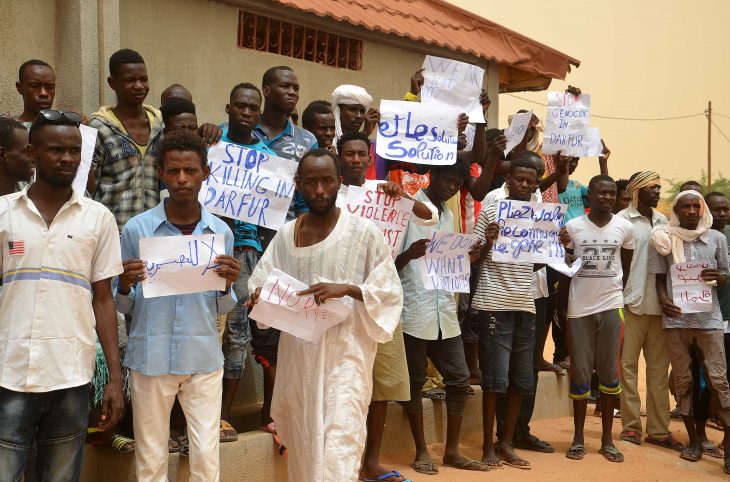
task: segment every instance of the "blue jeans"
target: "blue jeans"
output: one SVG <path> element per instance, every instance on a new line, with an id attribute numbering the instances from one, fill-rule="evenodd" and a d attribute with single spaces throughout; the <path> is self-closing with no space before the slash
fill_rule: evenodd
<path id="1" fill-rule="evenodd" d="M 19 481 L 27 463 L 31 443 L 35 437 L 37 445 L 36 480 L 40 482 L 65 481 L 78 481 L 80 477 L 81 465 L 89 411 L 89 384 L 83 386 L 41 393 L 29 393 L 12 391 L 0 387 L 0 481 Z"/>
<path id="2" fill-rule="evenodd" d="M 247 285 L 249 278 L 260 258 L 260 254 L 255 249 L 247 249 L 243 250 L 236 248 L 233 255 L 240 263 L 241 267 L 239 277 L 233 285 L 233 290 L 238 300 L 235 306 L 228 315 L 226 328 L 223 337 L 222 349 L 224 356 L 224 378 L 231 379 L 240 379 L 243 373 L 247 346 L 251 340 L 251 335 L 247 313 L 247 308 L 243 306 L 249 297 Z"/>

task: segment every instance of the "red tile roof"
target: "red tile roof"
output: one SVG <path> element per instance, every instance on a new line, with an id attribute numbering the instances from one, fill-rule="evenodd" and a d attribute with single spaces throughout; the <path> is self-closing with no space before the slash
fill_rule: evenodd
<path id="1" fill-rule="evenodd" d="M 501 72 L 501 84 L 514 83 L 523 86 L 507 90 L 530 90 L 542 83 L 549 85 L 549 79 L 564 79 L 572 65 L 579 66 L 580 61 L 496 23 L 441 0 L 273 0 L 273 2 L 301 11 L 345 22 L 389 35 L 395 35 L 469 54 L 512 67 L 508 72 Z"/>

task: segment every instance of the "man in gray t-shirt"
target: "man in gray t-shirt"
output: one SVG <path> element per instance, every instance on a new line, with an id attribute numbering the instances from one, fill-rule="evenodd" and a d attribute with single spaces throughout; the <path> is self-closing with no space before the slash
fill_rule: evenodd
<path id="1" fill-rule="evenodd" d="M 710 229 L 712 219 L 705 201 L 697 191 L 684 191 L 674 199 L 672 216 L 668 226 L 655 229 L 652 233 L 650 257 L 651 269 L 656 275 L 657 294 L 662 307 L 665 336 L 673 370 L 673 377 L 680 410 L 689 438 L 689 444 L 680 455 L 684 459 L 697 462 L 701 457 L 702 453 L 692 412 L 692 375 L 690 369 L 691 361 L 689 347 L 694 341 L 703 353 L 708 379 L 718 395 L 720 406 L 718 414 L 727 434 L 730 421 L 730 388 L 726 375 L 727 371 L 724 349 L 724 325 L 720 311 L 715 285 L 729 282 L 727 241 L 720 232 Z M 684 312 L 678 305 L 678 300 L 672 299 L 671 265 L 683 262 L 702 263 L 708 266 L 700 273 L 700 279 L 707 284 L 712 293 L 712 305 L 709 311 L 697 313 Z M 730 473 L 730 441 L 725 446 L 725 472 Z"/>

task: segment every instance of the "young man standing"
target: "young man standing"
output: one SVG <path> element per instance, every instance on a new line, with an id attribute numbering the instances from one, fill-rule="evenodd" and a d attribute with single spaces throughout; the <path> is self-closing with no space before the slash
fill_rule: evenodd
<path id="1" fill-rule="evenodd" d="M 316 149 L 307 154 L 300 162 L 296 179 L 297 186 L 310 208 L 309 212 L 281 228 L 262 257 L 249 281 L 252 304 L 257 302 L 261 287 L 274 267 L 311 286 L 297 295 L 313 295 L 316 303 L 338 298 L 352 310 L 343 322 L 329 329 L 319 344 L 314 344 L 282 332 L 278 378 L 272 402 L 272 414 L 284 443 L 289 447 L 288 477 L 293 482 L 357 480 L 365 438 L 367 408 L 372 387 L 372 373 L 377 343 L 389 342 L 397 325 L 402 306 L 402 292 L 395 268 L 381 231 L 368 221 L 351 215 L 336 207 L 340 178 L 339 160 L 326 149 Z M 318 282 L 322 278 L 334 282 Z"/>
<path id="2" fill-rule="evenodd" d="M 716 392 L 720 403 L 718 415 L 725 431 L 725 455 L 724 472 L 730 473 L 730 441 L 728 435 L 730 420 L 730 388 L 728 384 L 723 331 L 725 327 L 715 286 L 722 285 L 729 281 L 727 240 L 723 234 L 712 229 L 712 216 L 700 192 L 689 190 L 678 193 L 673 202 L 671 215 L 668 225 L 655 227 L 651 236 L 650 262 L 652 270 L 656 275 L 657 294 L 664 313 L 663 323 L 664 333 L 671 362 L 675 393 L 678 399 L 680 411 L 689 437 L 689 443 L 679 457 L 689 461 L 699 461 L 702 456 L 702 450 L 692 414 L 692 375 L 690 369 L 691 359 L 688 347 L 694 343 L 702 352 L 708 380 Z M 695 313 L 685 312 L 675 304 L 672 294 L 672 279 L 668 274 L 672 265 L 685 262 L 705 263 L 709 266 L 700 273 L 701 280 L 707 284 L 712 293 L 712 306 L 710 311 Z"/>
<path id="3" fill-rule="evenodd" d="M 216 317 L 231 310 L 237 301 L 231 292 L 231 285 L 238 277 L 241 265 L 231 255 L 233 251 L 233 235 L 226 224 L 202 208 L 198 201 L 198 193 L 209 172 L 204 141 L 195 134 L 182 130 L 165 135 L 158 152 L 158 174 L 168 187 L 170 197 L 152 209 L 132 218 L 123 228 L 121 244 L 124 272 L 120 277 L 116 300 L 119 312 L 133 315 L 124 365 L 129 368 L 136 444 L 135 461 L 137 479 L 143 482 L 166 480 L 170 414 L 176 395 L 186 416 L 190 448 L 191 480 L 212 481 L 219 479 L 219 419 L 222 391 L 223 360 L 216 324 Z M 227 281 L 224 292 L 204 292 L 145 299 L 140 283 L 147 275 L 145 260 L 140 259 L 139 242 L 140 238 L 214 234 L 225 237 L 225 254 L 218 255 L 213 261 L 217 266 L 214 270 Z"/>
<path id="4" fill-rule="evenodd" d="M 34 171 L 34 162 L 30 155 L 29 136 L 28 132 L 24 125 L 17 121 L 8 117 L 0 117 L 0 196 L 17 192 L 21 183 L 27 183 L 31 181 Z"/>
<path id="5" fill-rule="evenodd" d="M 623 428 L 620 439 L 639 445 L 642 440 L 642 424 L 640 416 L 641 399 L 638 390 L 638 374 L 639 358 L 642 350 L 646 361 L 646 399 L 647 419 L 646 426 L 647 442 L 682 451 L 683 445 L 673 438 L 669 430 L 669 397 L 668 380 L 669 358 L 662 328 L 662 309 L 656 294 L 655 277 L 647 263 L 650 248 L 649 240 L 653 227 L 666 225 L 668 221 L 665 216 L 656 210 L 660 198 L 661 182 L 658 174 L 652 171 L 643 171 L 632 175 L 626 189 L 631 199 L 631 205 L 616 215 L 631 222 L 634 234 L 634 253 L 630 272 L 624 293 L 624 341 L 621 359 L 621 416 Z"/>
<path id="6" fill-rule="evenodd" d="M 492 467 L 500 466 L 504 463 L 517 468 L 530 469 L 529 463 L 514 452 L 512 442 L 523 395 L 534 395 L 533 360 L 535 337 L 535 305 L 532 293 L 532 282 L 535 265 L 531 263 L 510 263 L 493 261 L 490 251 L 480 267 L 480 276 L 472 303 L 473 308 L 479 310 L 480 320 L 480 366 L 482 373 L 483 407 L 483 462 Z M 538 182 L 537 169 L 533 153 L 526 151 L 510 162 L 510 169 L 506 183 L 509 194 L 508 199 L 529 202 Z M 498 203 L 496 201 L 483 207 L 478 217 L 475 233 L 482 240 L 491 244 L 498 235 Z M 497 446 L 492 442 L 498 394 L 506 394 L 506 409 L 504 420 L 504 428 Z"/>
<path id="7" fill-rule="evenodd" d="M 623 335 L 624 309 L 623 290 L 629 277 L 634 246 L 634 231 L 631 223 L 625 219 L 611 214 L 616 198 L 616 185 L 612 178 L 604 175 L 592 177 L 588 187 L 588 196 L 591 208 L 590 213 L 571 220 L 561 231 L 561 240 L 569 252 L 583 260 L 582 268 L 573 278 L 561 277 L 560 290 L 569 289 L 567 313 L 567 336 L 571 359 L 570 374 L 570 396 L 573 400 L 575 434 L 572 444 L 566 454 L 567 458 L 580 460 L 585 456 L 584 427 L 591 382 L 594 368 L 598 376 L 602 419 L 602 435 L 600 452 L 610 462 L 623 462 L 624 456 L 613 444 L 611 432 L 616 396 L 621 392 L 619 362 Z"/>
<path id="8" fill-rule="evenodd" d="M 122 272 L 118 233 L 113 215 L 100 204 L 82 196 L 71 187 L 80 163 L 81 139 L 78 114 L 45 110 L 35 120 L 30 133 L 31 153 L 36 165 L 37 181 L 22 191 L 0 199 L 0 266 L 4 287 L 0 299 L 0 466 L 4 478 L 19 481 L 27 461 L 32 440 L 37 444 L 36 473 L 41 480 L 79 481 L 83 448 L 88 419 L 89 385 L 93 375 L 97 336 L 103 349 L 110 377 L 104 391 L 99 428 L 104 430 L 116 424 L 123 408 L 121 367 L 119 357 L 116 317 L 110 280 Z"/>
<path id="9" fill-rule="evenodd" d="M 425 227 L 410 219 L 401 252 L 396 258 L 395 265 L 399 272 L 404 293 L 404 304 L 401 318 L 410 382 L 410 400 L 405 406 L 416 448 L 415 462 L 410 466 L 419 473 L 436 474 L 438 469 L 432 458 L 425 441 L 421 392 L 426 378 L 427 359 L 431 360 L 443 378 L 446 387 L 447 433 L 443 465 L 466 470 L 485 471 L 490 469 L 485 465 L 462 455 L 458 449 L 466 395 L 469 390 L 469 372 L 465 359 L 454 295 L 450 291 L 424 288 L 417 260 L 424 256 L 433 230 L 454 231 L 454 216 L 445 203 L 456 195 L 468 174 L 468 168 L 462 160 L 458 158 L 455 164 L 446 166 L 432 166 L 430 172 L 431 182 L 427 188 L 416 193 L 415 200 L 436 206 L 439 212 L 438 225 Z M 475 261 L 479 255 L 480 244 L 476 244 L 470 253 L 471 261 Z"/>
<path id="10" fill-rule="evenodd" d="M 143 103 L 149 92 L 149 84 L 146 66 L 140 54 L 132 50 L 124 49 L 116 52 L 109 59 L 110 77 L 106 80 L 117 96 L 117 105 L 113 107 L 103 107 L 91 116 L 89 126 L 98 129 L 89 186 L 94 198 L 110 209 L 115 216 L 120 232 L 129 219 L 157 205 L 160 199 L 160 188 L 154 164 L 154 159 L 163 128 L 162 118 L 158 110 Z"/>
<path id="11" fill-rule="evenodd" d="M 309 104 L 302 113 L 302 126 L 316 137 L 319 146 L 332 151 L 335 149 L 333 142 L 335 135 L 335 122 L 330 103 L 323 100 L 317 100 Z"/>
<path id="12" fill-rule="evenodd" d="M 35 59 L 31 59 L 23 63 L 19 69 L 19 73 L 18 82 L 16 82 L 16 89 L 23 99 L 23 113 L 17 118 L 28 130 L 42 109 L 52 109 L 55 96 L 56 78 L 55 72 L 52 67 L 44 61 Z"/>

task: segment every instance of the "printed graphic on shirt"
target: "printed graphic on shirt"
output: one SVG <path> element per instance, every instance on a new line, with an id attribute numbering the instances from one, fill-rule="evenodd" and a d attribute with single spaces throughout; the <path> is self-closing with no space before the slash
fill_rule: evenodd
<path id="1" fill-rule="evenodd" d="M 20 240 L 13 240 L 8 242 L 8 255 L 25 255 L 24 246 L 24 241 Z"/>
<path id="2" fill-rule="evenodd" d="M 618 276 L 618 271 L 621 267 L 620 262 L 616 257 L 620 247 L 620 241 L 616 239 L 595 239 L 581 242 L 581 248 L 582 252 L 581 257 L 583 265 L 577 276 L 584 278 L 613 278 Z"/>

